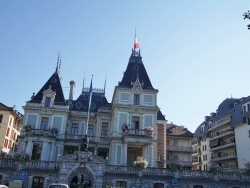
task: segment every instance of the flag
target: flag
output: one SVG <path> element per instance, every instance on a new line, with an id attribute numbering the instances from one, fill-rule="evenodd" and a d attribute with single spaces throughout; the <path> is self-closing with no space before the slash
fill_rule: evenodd
<path id="1" fill-rule="evenodd" d="M 139 45 L 138 40 L 137 42 L 136 31 L 135 32 L 134 45 L 134 49 L 136 49 L 140 48 Z"/>

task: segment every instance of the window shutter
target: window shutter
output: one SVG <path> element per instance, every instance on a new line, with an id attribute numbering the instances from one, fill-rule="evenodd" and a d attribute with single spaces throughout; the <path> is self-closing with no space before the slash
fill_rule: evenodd
<path id="1" fill-rule="evenodd" d="M 52 128 L 56 128 L 58 131 L 59 133 L 61 131 L 62 119 L 62 117 L 54 116 L 53 121 Z"/>
<path id="2" fill-rule="evenodd" d="M 127 122 L 128 114 L 124 113 L 119 113 L 119 131 L 122 131 L 122 126 L 125 124 L 123 123 L 127 124 Z"/>
<path id="3" fill-rule="evenodd" d="M 144 118 L 144 127 L 151 126 L 149 127 L 153 127 L 153 116 L 151 115 L 145 115 Z"/>

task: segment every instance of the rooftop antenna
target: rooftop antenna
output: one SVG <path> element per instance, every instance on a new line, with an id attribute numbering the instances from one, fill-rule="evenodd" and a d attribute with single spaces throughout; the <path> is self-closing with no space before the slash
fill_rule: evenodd
<path id="1" fill-rule="evenodd" d="M 85 76 L 85 72 L 84 74 L 83 82 L 82 89 L 82 95 L 84 92 L 84 88 Z"/>
<path id="2" fill-rule="evenodd" d="M 59 65 L 60 61 L 60 50 L 59 52 L 57 61 L 56 72 L 57 70 L 57 74 L 60 68 L 59 66 L 61 65 Z"/>
<path id="3" fill-rule="evenodd" d="M 106 73 L 105 77 L 104 90 L 104 95 L 105 95 L 106 83 L 106 79 L 107 75 Z"/>

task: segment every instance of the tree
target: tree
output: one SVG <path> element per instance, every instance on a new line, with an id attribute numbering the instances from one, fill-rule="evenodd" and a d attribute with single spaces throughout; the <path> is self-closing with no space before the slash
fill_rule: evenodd
<path id="1" fill-rule="evenodd" d="M 249 19 L 250 21 L 250 14 L 249 10 L 243 14 L 244 18 L 245 19 Z M 250 24 L 246 26 L 248 26 L 248 29 L 250 29 Z"/>

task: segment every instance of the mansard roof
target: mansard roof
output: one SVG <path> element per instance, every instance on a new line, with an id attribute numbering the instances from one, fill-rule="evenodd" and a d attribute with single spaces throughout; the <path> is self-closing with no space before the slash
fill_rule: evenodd
<path id="1" fill-rule="evenodd" d="M 58 71 L 55 71 L 54 73 L 48 80 L 40 90 L 29 102 L 40 103 L 42 100 L 43 96 L 43 92 L 51 87 L 51 90 L 55 92 L 56 93 L 55 100 L 54 99 L 55 104 L 61 105 L 65 105 L 66 103 L 63 92 L 59 75 Z"/>
<path id="2" fill-rule="evenodd" d="M 125 72 L 124 73 L 123 77 L 121 82 L 119 82 L 118 86 L 123 87 L 133 88 L 132 83 L 134 83 L 138 77 L 141 84 L 142 84 L 142 88 L 145 89 L 154 89 L 149 78 L 146 70 L 142 61 L 142 57 L 140 55 L 140 50 L 138 53 L 136 50 L 132 49 L 132 53 L 129 59 L 129 61 Z"/>
<path id="3" fill-rule="evenodd" d="M 90 111 L 95 112 L 99 111 L 97 110 L 100 109 L 110 109 L 111 107 L 111 105 L 107 100 L 104 92 L 93 92 L 92 95 L 90 110 Z M 70 110 L 79 111 L 88 111 L 89 103 L 89 92 L 82 92 L 82 94 L 75 100 L 71 101 L 70 108 Z"/>

